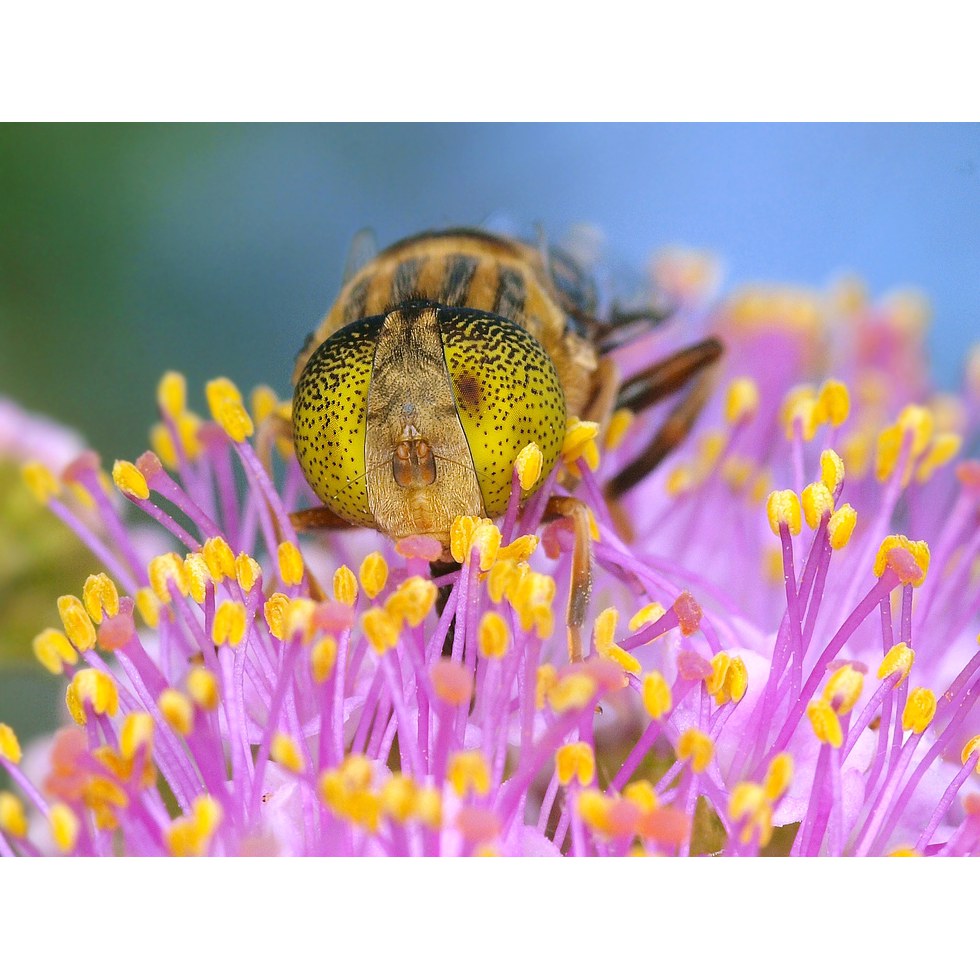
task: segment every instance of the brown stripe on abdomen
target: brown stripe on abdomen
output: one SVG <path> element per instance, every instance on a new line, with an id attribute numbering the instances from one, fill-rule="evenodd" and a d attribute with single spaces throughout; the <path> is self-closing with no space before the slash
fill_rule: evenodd
<path id="1" fill-rule="evenodd" d="M 500 265 L 498 283 L 493 309 L 499 316 L 522 323 L 526 296 L 526 285 L 524 276 L 514 269 L 505 265 Z"/>
<path id="2" fill-rule="evenodd" d="M 447 306 L 454 307 L 464 306 L 479 261 L 474 256 L 456 253 L 447 257 L 443 280 L 439 292 L 440 302 Z"/>
<path id="3" fill-rule="evenodd" d="M 401 262 L 395 269 L 388 301 L 388 308 L 392 309 L 405 301 L 418 297 L 418 279 L 423 260 L 416 258 L 410 258 Z"/>

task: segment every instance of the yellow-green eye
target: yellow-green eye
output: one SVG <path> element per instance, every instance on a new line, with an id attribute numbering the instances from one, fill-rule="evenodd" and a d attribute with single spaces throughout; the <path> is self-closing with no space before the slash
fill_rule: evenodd
<path id="1" fill-rule="evenodd" d="M 365 475 L 365 443 L 368 395 L 377 340 L 383 317 L 371 317 L 348 325 L 335 333 L 316 349 L 303 371 L 295 390 L 292 416 L 295 448 L 298 460 L 313 490 L 336 514 L 353 524 L 372 524 Z"/>
<path id="2" fill-rule="evenodd" d="M 542 473 L 537 484 L 527 492 L 532 493 L 553 469 L 563 443 L 566 421 L 565 399 L 554 364 L 540 344 L 524 329 L 505 319 L 475 310 L 441 310 L 440 326 L 443 349 L 460 420 L 469 447 L 487 514 L 495 518 L 507 509 L 515 458 L 530 443 L 535 441 L 543 455 Z"/>

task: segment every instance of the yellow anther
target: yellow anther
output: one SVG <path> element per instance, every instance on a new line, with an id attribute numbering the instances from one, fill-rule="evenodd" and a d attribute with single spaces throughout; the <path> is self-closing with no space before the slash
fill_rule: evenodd
<path id="1" fill-rule="evenodd" d="M 652 784 L 648 780 L 642 779 L 631 783 L 624 788 L 622 794 L 623 798 L 628 800 L 638 806 L 642 814 L 649 814 L 659 807 L 659 800 Z"/>
<path id="2" fill-rule="evenodd" d="M 719 706 L 732 701 L 739 702 L 743 696 L 747 688 L 747 673 L 744 662 L 740 657 L 732 657 L 723 651 L 711 658 L 712 674 L 705 682 L 708 693 L 713 696 Z"/>
<path id="3" fill-rule="evenodd" d="M 833 379 L 829 379 L 821 386 L 818 396 L 819 410 L 821 415 L 835 427 L 840 427 L 847 419 L 850 413 L 850 395 L 847 385 L 840 381 Z"/>
<path id="4" fill-rule="evenodd" d="M 299 549 L 290 541 L 282 541 L 278 547 L 278 566 L 281 579 L 285 586 L 299 585 L 302 581 L 304 573 L 304 561 Z"/>
<path id="5" fill-rule="evenodd" d="M 522 491 L 526 492 L 536 485 L 541 475 L 543 464 L 543 455 L 536 443 L 531 442 L 517 455 L 514 465 Z"/>
<path id="6" fill-rule="evenodd" d="M 796 436 L 797 425 L 805 442 L 812 440 L 821 421 L 822 412 L 813 386 L 800 386 L 791 390 L 785 398 L 781 410 L 781 416 L 785 425 L 788 439 L 793 440 Z"/>
<path id="7" fill-rule="evenodd" d="M 251 404 L 251 413 L 256 424 L 260 425 L 279 410 L 280 402 L 274 390 L 269 385 L 258 385 L 252 390 L 250 398 Z"/>
<path id="8" fill-rule="evenodd" d="M 668 494 L 673 497 L 679 496 L 693 488 L 696 484 L 692 468 L 688 465 L 684 464 L 680 464 L 673 469 L 668 475 L 665 487 Z"/>
<path id="9" fill-rule="evenodd" d="M 28 825 L 23 805 L 18 797 L 7 791 L 0 791 L 0 830 L 15 837 L 26 837 L 28 830 Z"/>
<path id="10" fill-rule="evenodd" d="M 211 415 L 233 441 L 240 442 L 252 436 L 254 432 L 254 426 L 251 418 L 245 408 L 238 388 L 228 378 L 218 378 L 207 383 L 205 391 Z"/>
<path id="11" fill-rule="evenodd" d="M 823 698 L 836 712 L 840 716 L 848 714 L 853 708 L 862 693 L 864 675 L 849 665 L 844 665 L 836 670 L 829 679 L 825 687 Z"/>
<path id="12" fill-rule="evenodd" d="M 498 603 L 506 596 L 512 603 L 518 586 L 529 570 L 526 563 L 509 560 L 500 560 L 494 564 L 487 577 L 487 587 L 488 593 L 493 602 Z"/>
<path id="13" fill-rule="evenodd" d="M 332 672 L 337 659 L 337 643 L 333 636 L 324 636 L 314 644 L 310 651 L 311 673 L 315 683 L 322 684 L 327 680 Z"/>
<path id="14" fill-rule="evenodd" d="M 875 460 L 875 476 L 880 481 L 885 481 L 893 474 L 901 452 L 904 434 L 902 429 L 897 425 L 892 425 L 882 430 L 878 435 Z"/>
<path id="15" fill-rule="evenodd" d="M 765 847 L 772 838 L 772 808 L 764 792 L 763 787 L 755 783 L 743 782 L 734 787 L 729 803 L 729 815 L 735 823 L 744 822 L 739 837 L 741 843 L 747 844 L 756 836 L 760 846 Z"/>
<path id="16" fill-rule="evenodd" d="M 261 568 L 256 560 L 242 551 L 235 559 L 235 575 L 238 583 L 245 593 L 249 593 L 261 577 Z"/>
<path id="17" fill-rule="evenodd" d="M 347 565 L 341 565 L 334 573 L 332 586 L 334 598 L 339 602 L 350 607 L 355 604 L 358 592 L 357 580 L 352 570 Z"/>
<path id="18" fill-rule="evenodd" d="M 219 684 L 214 674 L 205 667 L 196 666 L 189 672 L 186 682 L 188 693 L 195 704 L 204 711 L 213 711 L 217 709 L 219 702 Z"/>
<path id="19" fill-rule="evenodd" d="M 118 460 L 113 464 L 112 475 L 113 481 L 119 490 L 127 496 L 142 500 L 148 499 L 150 493 L 146 478 L 132 462 Z"/>
<path id="20" fill-rule="evenodd" d="M 807 716 L 813 728 L 814 733 L 820 741 L 828 744 L 837 749 L 842 745 L 843 739 L 842 730 L 838 716 L 831 705 L 824 699 L 810 701 L 806 710 Z"/>
<path id="21" fill-rule="evenodd" d="M 84 585 L 82 597 L 85 609 L 92 620 L 98 624 L 102 622 L 103 612 L 112 617 L 117 615 L 119 610 L 119 596 L 116 587 L 110 578 L 104 572 L 88 576 Z"/>
<path id="22" fill-rule="evenodd" d="M 439 659 L 429 667 L 429 674 L 436 696 L 445 703 L 456 707 L 470 703 L 473 691 L 474 681 L 472 670 L 461 664 L 444 659 Z"/>
<path id="23" fill-rule="evenodd" d="M 290 604 L 290 598 L 283 593 L 277 592 L 271 595 L 264 604 L 263 608 L 264 616 L 271 635 L 275 638 L 281 640 L 285 639 L 287 634 L 287 616 Z"/>
<path id="24" fill-rule="evenodd" d="M 487 659 L 500 659 L 504 657 L 510 644 L 509 630 L 505 621 L 501 615 L 492 610 L 484 613 L 481 618 L 478 630 L 478 646 L 480 654 Z"/>
<path id="25" fill-rule="evenodd" d="M 82 602 L 77 597 L 70 595 L 63 595 L 57 601 L 58 611 L 68 638 L 77 649 L 84 651 L 94 647 L 96 640 L 96 632 L 93 624 Z"/>
<path id="26" fill-rule="evenodd" d="M 71 852 L 75 847 L 80 829 L 80 822 L 74 811 L 65 804 L 59 802 L 53 804 L 49 810 L 48 819 L 52 835 L 56 845 L 62 853 Z"/>
<path id="27" fill-rule="evenodd" d="M 553 601 L 556 587 L 554 579 L 544 574 L 528 571 L 512 589 L 508 597 L 518 615 L 522 629 L 527 630 L 534 628 L 538 637 L 544 639 L 551 635 L 554 623 L 551 605 Z"/>
<path id="28" fill-rule="evenodd" d="M 652 671 L 643 677 L 641 694 L 644 707 L 649 715 L 657 721 L 672 709 L 672 695 L 670 687 L 663 676 L 657 671 Z"/>
<path id="29" fill-rule="evenodd" d="M 576 805 L 579 816 L 588 827 L 599 834 L 607 835 L 611 832 L 610 812 L 613 802 L 609 797 L 597 790 L 586 789 L 577 794 Z"/>
<path id="30" fill-rule="evenodd" d="M 183 562 L 177 554 L 171 552 L 151 559 L 148 565 L 148 573 L 150 584 L 157 598 L 164 604 L 169 604 L 172 598 L 169 586 L 171 582 L 178 592 L 185 597 L 188 593 L 188 586 Z"/>
<path id="31" fill-rule="evenodd" d="M 145 587 L 138 589 L 134 597 L 136 607 L 145 624 L 151 629 L 155 629 L 159 625 L 160 601 L 152 588 Z"/>
<path id="32" fill-rule="evenodd" d="M 937 435 L 930 446 L 928 451 L 919 464 L 916 474 L 916 479 L 920 482 L 927 482 L 937 469 L 949 462 L 958 454 L 962 446 L 962 437 L 957 434 L 948 432 Z"/>
<path id="33" fill-rule="evenodd" d="M 839 550 L 846 546 L 850 539 L 856 526 L 857 514 L 853 507 L 846 503 L 833 512 L 828 522 L 827 532 L 832 549 Z"/>
<path id="34" fill-rule="evenodd" d="M 196 604 L 203 604 L 206 597 L 207 586 L 213 582 L 206 560 L 199 551 L 186 555 L 183 564 L 183 570 L 188 593 Z"/>
<path id="35" fill-rule="evenodd" d="M 774 534 L 779 536 L 781 526 L 786 526 L 792 535 L 800 534 L 802 524 L 801 505 L 796 493 L 791 490 L 772 491 L 767 498 L 766 511 L 770 526 Z"/>
<path id="36" fill-rule="evenodd" d="M 634 419 L 634 413 L 627 408 L 620 408 L 613 412 L 608 423 L 604 443 L 605 449 L 611 452 L 618 448 L 621 444 Z"/>
<path id="37" fill-rule="evenodd" d="M 191 814 L 177 819 L 165 830 L 165 837 L 169 850 L 175 856 L 202 856 L 207 853 L 214 835 L 222 819 L 222 811 L 220 805 L 211 796 L 200 796 L 193 801 Z"/>
<path id="38" fill-rule="evenodd" d="M 362 629 L 370 644 L 376 653 L 381 655 L 396 646 L 400 633 L 400 627 L 398 621 L 383 608 L 375 607 L 370 609 L 362 615 L 361 620 Z"/>
<path id="39" fill-rule="evenodd" d="M 404 823 L 414 815 L 417 797 L 416 787 L 412 779 L 405 774 L 397 773 L 389 778 L 382 788 L 380 794 L 380 800 L 382 811 L 400 823 Z"/>
<path id="40" fill-rule="evenodd" d="M 751 420 L 755 415 L 758 409 L 760 398 L 758 386 L 752 378 L 741 377 L 733 380 L 727 389 L 725 404 L 725 417 L 728 424 L 733 426 L 740 423 Z"/>
<path id="41" fill-rule="evenodd" d="M 612 643 L 601 656 L 615 662 L 627 672 L 638 675 L 643 667 L 637 659 L 617 644 Z"/>
<path id="42" fill-rule="evenodd" d="M 802 493 L 802 508 L 807 523 L 810 528 L 816 530 L 823 519 L 833 512 L 833 495 L 823 482 L 814 482 L 806 486 Z"/>
<path id="43" fill-rule="evenodd" d="M 878 678 L 882 680 L 898 673 L 898 677 L 894 682 L 896 686 L 907 678 L 913 666 L 915 657 L 914 651 L 906 643 L 902 642 L 893 646 L 887 653 L 877 671 Z"/>
<path id="44" fill-rule="evenodd" d="M 193 727 L 193 707 L 191 702 L 183 693 L 171 688 L 167 688 L 160 694 L 157 703 L 163 717 L 174 731 L 183 736 L 189 735 Z"/>
<path id="45" fill-rule="evenodd" d="M 76 672 L 66 691 L 66 704 L 73 719 L 78 725 L 85 725 L 87 721 L 86 706 L 90 707 L 96 714 L 114 716 L 118 709 L 118 691 L 114 680 L 110 675 L 91 668 L 85 668 Z"/>
<path id="46" fill-rule="evenodd" d="M 21 747 L 15 733 L 11 727 L 4 723 L 0 723 L 0 758 L 4 758 L 14 764 L 19 764 L 22 757 Z"/>
<path id="47" fill-rule="evenodd" d="M 599 425 L 595 422 L 581 420 L 574 416 L 570 416 L 567 423 L 565 435 L 561 451 L 562 458 L 566 464 L 573 463 L 584 456 L 591 469 L 596 469 L 592 464 L 593 459 L 597 460 L 597 450 L 595 446 L 595 440 L 599 430 Z"/>
<path id="48" fill-rule="evenodd" d="M 583 708 L 591 702 L 597 691 L 595 680 L 586 674 L 571 674 L 557 680 L 551 688 L 547 691 L 546 698 L 552 709 L 558 713 Z"/>
<path id="49" fill-rule="evenodd" d="M 704 680 L 708 694 L 714 696 L 719 705 L 726 703 L 728 699 L 725 689 L 725 681 L 731 662 L 731 658 L 726 652 L 720 652 L 711 659 L 712 674 Z"/>
<path id="50" fill-rule="evenodd" d="M 697 463 L 697 468 L 699 472 L 706 475 L 711 472 L 727 445 L 728 437 L 724 432 L 712 431 L 704 434 L 698 438 Z"/>
<path id="51" fill-rule="evenodd" d="M 314 617 L 316 609 L 316 602 L 306 597 L 297 597 L 290 600 L 285 612 L 285 637 L 290 640 L 300 634 L 307 643 L 312 641 L 316 628 Z"/>
<path id="52" fill-rule="evenodd" d="M 733 657 L 726 678 L 726 690 L 729 698 L 736 703 L 740 702 L 747 689 L 748 679 L 747 669 L 741 657 Z"/>
<path id="53" fill-rule="evenodd" d="M 903 535 L 888 535 L 883 541 L 878 550 L 873 567 L 874 575 L 880 578 L 884 573 L 886 568 L 890 568 L 897 573 L 902 584 L 918 586 L 924 582 L 928 571 L 930 560 L 930 552 L 928 544 L 924 541 L 911 541 Z M 905 552 L 913 561 L 906 560 L 892 554 L 896 549 Z"/>
<path id="54" fill-rule="evenodd" d="M 452 521 L 450 529 L 450 550 L 453 557 L 457 562 L 463 563 L 468 559 L 470 543 L 474 529 L 480 519 L 472 516 L 463 515 L 457 517 Z"/>
<path id="55" fill-rule="evenodd" d="M 683 761 L 690 760 L 692 770 L 696 773 L 704 772 L 714 757 L 714 743 L 706 733 L 695 728 L 689 728 L 680 735 L 677 745 L 677 754 L 679 759 Z"/>
<path id="56" fill-rule="evenodd" d="M 63 673 L 65 663 L 74 664 L 78 659 L 78 654 L 75 648 L 61 631 L 49 628 L 44 630 L 35 637 L 32 644 L 34 655 L 45 668 L 54 675 Z"/>
<path id="57" fill-rule="evenodd" d="M 851 433 L 844 439 L 841 445 L 841 453 L 847 472 L 857 479 L 861 479 L 869 470 L 875 441 L 873 432 L 864 429 Z"/>
<path id="58" fill-rule="evenodd" d="M 965 744 L 961 754 L 961 764 L 965 765 L 970 758 L 975 753 L 980 753 L 980 734 L 972 738 Z M 980 773 L 980 759 L 977 760 L 976 772 Z"/>
<path id="59" fill-rule="evenodd" d="M 608 655 L 608 651 L 614 644 L 614 635 L 618 619 L 618 612 L 615 607 L 608 607 L 598 614 L 595 620 L 593 634 L 596 648 L 600 655 Z"/>
<path id="60" fill-rule="evenodd" d="M 171 430 L 164 423 L 157 423 L 150 428 L 149 437 L 151 449 L 167 469 L 174 470 L 178 467 L 179 459 Z"/>
<path id="61" fill-rule="evenodd" d="M 589 743 L 582 741 L 578 741 L 560 747 L 556 752 L 556 771 L 559 782 L 563 785 L 567 785 L 575 778 L 581 785 L 587 785 L 593 782 L 596 767 L 593 749 Z"/>
<path id="62" fill-rule="evenodd" d="M 463 516 L 455 519 L 450 530 L 450 550 L 455 560 L 461 563 L 469 561 L 472 552 L 476 549 L 479 559 L 479 566 L 482 571 L 490 570 L 496 559 L 500 545 L 501 537 L 499 529 L 488 518 L 476 518 Z"/>
<path id="63" fill-rule="evenodd" d="M 225 600 L 217 608 L 212 626 L 212 640 L 216 645 L 227 644 L 234 647 L 239 645 L 244 638 L 247 622 L 246 609 L 242 603 L 230 600 Z"/>
<path id="64" fill-rule="evenodd" d="M 911 730 L 916 734 L 921 734 L 932 721 L 936 711 L 937 703 L 936 697 L 933 691 L 924 687 L 910 689 L 902 717 L 902 725 L 905 730 Z"/>
<path id="65" fill-rule="evenodd" d="M 537 536 L 529 534 L 520 536 L 504 547 L 498 549 L 494 569 L 503 561 L 524 562 L 534 553 L 538 546 L 540 540 Z"/>
<path id="66" fill-rule="evenodd" d="M 235 555 L 227 541 L 222 537 L 217 536 L 206 539 L 201 551 L 210 575 L 214 583 L 220 583 L 227 578 L 234 578 L 236 574 L 236 566 Z"/>
<path id="67" fill-rule="evenodd" d="M 273 761 L 293 772 L 300 773 L 304 767 L 302 757 L 298 745 L 289 735 L 278 731 L 273 737 L 270 749 L 270 756 Z"/>
<path id="68" fill-rule="evenodd" d="M 653 602 L 646 605 L 633 615 L 628 624 L 628 628 L 630 632 L 636 632 L 646 626 L 656 622 L 665 615 L 666 611 L 663 605 L 658 602 Z"/>
<path id="69" fill-rule="evenodd" d="M 785 794 L 792 781 L 793 775 L 793 763 L 791 755 L 787 752 L 783 752 L 774 757 L 769 765 L 763 785 L 764 794 L 768 800 L 775 801 Z"/>
<path id="70" fill-rule="evenodd" d="M 39 461 L 34 460 L 24 463 L 21 469 L 21 473 L 26 485 L 40 504 L 46 505 L 51 498 L 57 496 L 61 490 L 61 485 L 49 468 Z"/>
<path id="71" fill-rule="evenodd" d="M 886 856 L 893 857 L 922 857 L 921 853 L 913 847 L 902 846 L 894 849 Z"/>
<path id="72" fill-rule="evenodd" d="M 477 750 L 454 752 L 449 759 L 447 771 L 447 778 L 458 796 L 462 797 L 471 790 L 477 796 L 485 796 L 490 791 L 490 770 L 485 758 L 481 752 Z"/>
<path id="73" fill-rule="evenodd" d="M 911 432 L 913 436 L 912 447 L 911 451 L 913 456 L 919 456 L 924 452 L 933 434 L 935 426 L 935 421 L 931 410 L 923 406 L 912 404 L 907 406 L 900 412 L 897 424 L 905 432 Z"/>
<path id="74" fill-rule="evenodd" d="M 544 707 L 546 698 L 557 683 L 557 670 L 552 664 L 546 663 L 538 667 L 536 674 L 536 688 L 535 697 L 536 709 L 540 711 Z"/>
<path id="75" fill-rule="evenodd" d="M 388 577 L 388 564 L 380 552 L 375 551 L 367 555 L 360 565 L 359 572 L 359 578 L 366 595 L 372 600 L 385 588 Z"/>
<path id="76" fill-rule="evenodd" d="M 157 402 L 161 412 L 165 415 L 175 419 L 179 417 L 186 409 L 186 380 L 183 374 L 175 371 L 168 371 L 160 379 L 157 389 Z"/>
<path id="77" fill-rule="evenodd" d="M 835 496 L 843 481 L 845 473 L 844 463 L 840 456 L 832 449 L 826 449 L 821 454 L 820 458 L 821 480 L 830 492 Z"/>
<path id="78" fill-rule="evenodd" d="M 196 414 L 189 412 L 184 412 L 177 420 L 177 432 L 181 446 L 188 459 L 194 460 L 202 453 L 203 445 L 199 437 L 199 432 L 202 420 Z"/>
<path id="79" fill-rule="evenodd" d="M 152 750 L 153 734 L 154 726 L 152 716 L 145 712 L 131 712 L 123 721 L 120 734 L 120 752 L 123 758 L 128 761 L 133 760 L 140 749 L 145 749 L 148 757 Z"/>
<path id="80" fill-rule="evenodd" d="M 430 786 L 418 789 L 415 797 L 413 809 L 413 817 L 424 825 L 432 829 L 439 829 L 442 824 L 442 798 L 439 792 Z"/>
<path id="81" fill-rule="evenodd" d="M 409 626 L 416 627 L 429 615 L 439 591 L 432 583 L 431 579 L 424 578 L 420 575 L 414 575 L 403 581 L 385 603 L 385 609 L 398 620 L 406 619 Z"/>

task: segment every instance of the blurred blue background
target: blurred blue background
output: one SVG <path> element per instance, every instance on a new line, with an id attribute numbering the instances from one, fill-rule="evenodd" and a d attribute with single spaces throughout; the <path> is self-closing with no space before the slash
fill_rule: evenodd
<path id="1" fill-rule="evenodd" d="M 919 285 L 935 304 L 932 350 L 937 375 L 947 386 L 958 382 L 958 362 L 980 329 L 980 126 L 824 124 L 330 125 L 10 125 L 0 128 L 0 391 L 77 427 L 108 459 L 142 452 L 158 376 L 168 367 L 187 373 L 199 408 L 202 381 L 226 373 L 244 389 L 265 381 L 285 395 L 294 353 L 335 295 L 352 235 L 369 225 L 383 244 L 427 227 L 477 223 L 504 214 L 528 232 L 536 221 L 554 239 L 582 220 L 601 227 L 616 262 L 641 272 L 651 251 L 667 242 L 706 247 L 723 256 L 731 283 L 775 278 L 820 286 L 844 269 L 864 276 L 874 293 L 898 285 Z"/>

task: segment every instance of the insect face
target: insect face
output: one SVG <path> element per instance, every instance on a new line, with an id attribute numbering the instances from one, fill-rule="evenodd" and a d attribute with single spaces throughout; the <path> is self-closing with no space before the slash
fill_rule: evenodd
<path id="1" fill-rule="evenodd" d="M 390 312 L 358 320 L 331 335 L 312 353 L 297 383 L 293 409 L 293 426 L 297 457 L 312 488 L 330 509 L 349 523 L 376 527 L 395 539 L 417 534 L 431 535 L 446 543 L 452 520 L 461 513 L 497 517 L 507 508 L 515 457 L 532 441 L 543 451 L 544 464 L 537 488 L 556 463 L 565 432 L 566 405 L 555 366 L 536 339 L 515 323 L 491 313 L 408 301 Z"/>

